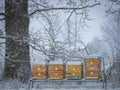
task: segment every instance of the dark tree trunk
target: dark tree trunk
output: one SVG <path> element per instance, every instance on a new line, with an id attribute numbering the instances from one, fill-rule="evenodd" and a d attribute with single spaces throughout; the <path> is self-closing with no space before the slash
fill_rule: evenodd
<path id="1" fill-rule="evenodd" d="M 5 23 L 6 37 L 7 35 L 6 42 L 6 53 L 4 74 L 4 79 L 6 80 L 13 79 L 17 79 L 21 81 L 21 82 L 25 82 L 29 80 L 29 78 L 31 71 L 30 64 L 29 47 L 27 41 L 29 37 L 29 24 L 28 7 L 28 0 L 5 0 L 5 11 L 6 15 L 5 19 Z"/>

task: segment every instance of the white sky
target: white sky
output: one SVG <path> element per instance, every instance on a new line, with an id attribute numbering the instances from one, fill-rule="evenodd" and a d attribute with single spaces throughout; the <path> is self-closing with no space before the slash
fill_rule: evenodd
<path id="1" fill-rule="evenodd" d="M 106 17 L 105 19 L 105 9 L 106 11 L 105 7 L 106 1 L 104 0 L 97 0 L 100 1 L 101 5 L 97 6 L 94 7 L 90 9 L 89 16 L 90 14 L 91 19 L 94 19 L 87 22 L 89 27 L 91 28 L 85 28 L 85 29 L 81 37 L 82 38 L 82 42 L 83 40 L 86 44 L 87 43 L 93 40 L 93 38 L 97 37 L 100 38 L 102 37 L 102 32 L 101 27 L 105 21 Z M 35 22 L 35 21 L 30 24 L 32 25 L 34 29 L 38 27 L 39 29 L 40 27 L 38 23 L 39 22 Z"/>
<path id="2" fill-rule="evenodd" d="M 105 6 L 106 2 L 103 0 L 100 1 L 101 5 L 97 6 L 96 6 L 93 8 L 91 10 L 89 14 L 90 16 L 93 20 L 89 21 L 88 23 L 90 28 L 87 28 L 87 29 L 84 35 L 82 36 L 83 40 L 83 41 L 88 42 L 92 41 L 94 39 L 92 38 L 99 37 L 97 38 L 102 38 L 102 35 L 101 24 L 102 26 L 106 19 L 105 16 Z"/>

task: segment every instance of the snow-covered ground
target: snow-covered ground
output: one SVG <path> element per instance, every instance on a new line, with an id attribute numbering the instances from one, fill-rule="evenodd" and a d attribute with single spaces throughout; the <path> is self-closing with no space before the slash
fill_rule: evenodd
<path id="1" fill-rule="evenodd" d="M 113 88 L 112 85 L 108 84 L 108 88 L 106 89 L 102 88 L 102 83 L 100 82 L 84 82 L 80 83 L 76 82 L 35 82 L 33 86 L 33 88 L 28 89 L 28 85 L 22 84 L 20 84 L 20 83 L 16 81 L 6 82 L 0 81 L 0 90 L 120 90 L 120 88 Z"/>

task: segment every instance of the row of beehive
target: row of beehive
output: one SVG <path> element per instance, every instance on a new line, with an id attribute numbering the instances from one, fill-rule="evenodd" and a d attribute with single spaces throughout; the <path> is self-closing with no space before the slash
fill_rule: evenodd
<path id="1" fill-rule="evenodd" d="M 100 60 L 97 58 L 86 58 L 85 60 L 85 64 L 83 63 L 82 65 L 81 61 L 69 61 L 65 63 L 67 64 L 63 64 L 63 62 L 53 61 L 52 63 L 48 64 L 33 64 L 32 67 L 32 71 L 33 79 L 83 79 L 81 78 L 90 79 L 100 79 Z"/>

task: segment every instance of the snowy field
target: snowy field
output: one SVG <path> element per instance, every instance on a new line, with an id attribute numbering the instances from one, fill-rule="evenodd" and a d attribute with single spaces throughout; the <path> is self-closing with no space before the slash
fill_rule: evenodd
<path id="1" fill-rule="evenodd" d="M 33 88 L 28 89 L 28 85 L 23 84 L 25 85 L 19 83 L 19 82 L 16 81 L 12 82 L 14 81 L 10 82 L 6 82 L 0 81 L 0 90 L 120 90 L 120 88 L 113 88 L 112 85 L 109 84 L 107 89 L 102 88 L 102 83 L 100 82 L 81 82 L 83 83 L 77 82 L 36 82 L 33 84 Z"/>

